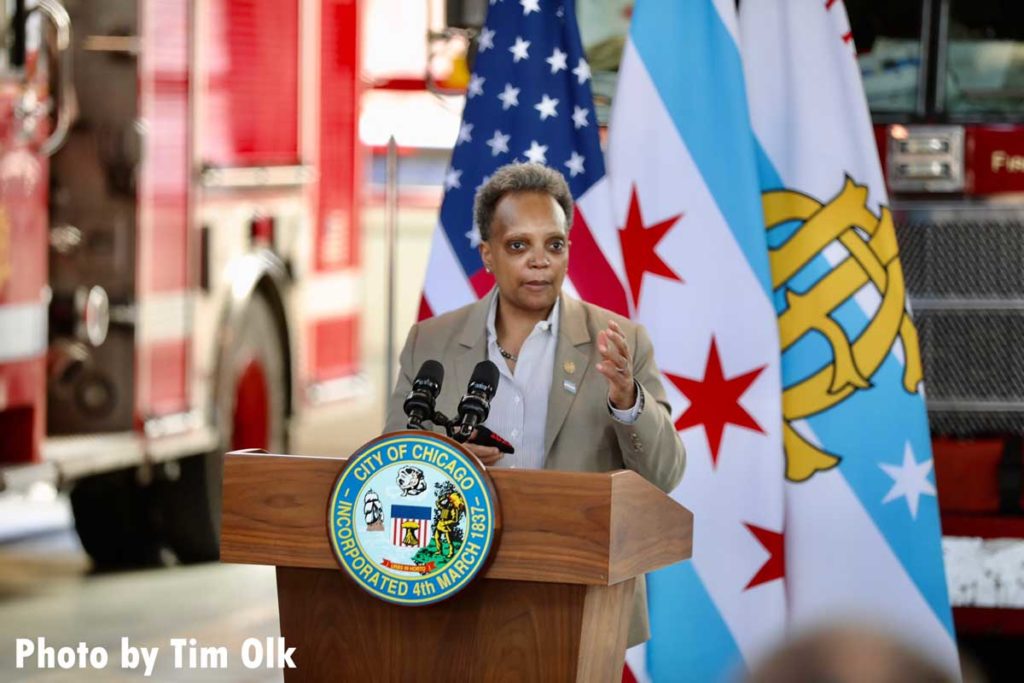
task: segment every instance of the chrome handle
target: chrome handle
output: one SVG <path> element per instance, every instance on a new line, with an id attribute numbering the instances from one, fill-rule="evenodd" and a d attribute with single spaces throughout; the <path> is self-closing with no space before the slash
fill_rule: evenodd
<path id="1" fill-rule="evenodd" d="M 56 35 L 57 62 L 59 89 L 57 94 L 58 106 L 56 122 L 50 136 L 40 145 L 40 151 L 43 155 L 52 156 L 63 144 L 72 124 L 78 113 L 77 100 L 73 79 L 73 65 L 71 43 L 71 19 L 65 8 L 56 0 L 39 0 L 30 12 L 38 11 L 48 18 L 55 29 Z"/>

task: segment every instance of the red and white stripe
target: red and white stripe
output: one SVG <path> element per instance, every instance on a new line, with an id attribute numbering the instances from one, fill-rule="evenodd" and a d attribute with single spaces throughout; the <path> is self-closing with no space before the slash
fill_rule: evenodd
<path id="1" fill-rule="evenodd" d="M 41 302 L 23 302 L 10 304 L 0 304 L 0 364 L 41 356 L 45 352 L 47 345 L 47 313 L 45 305 Z"/>
<path id="2" fill-rule="evenodd" d="M 189 113 L 188 91 L 189 75 L 189 13 L 187 8 L 148 1 L 142 4 L 140 22 L 143 41 L 154 49 L 142 52 L 139 64 L 139 96 L 141 116 L 147 123 L 139 190 L 136 291 L 137 297 L 136 376 L 135 413 L 144 418 L 189 410 L 188 386 L 191 319 L 189 240 L 190 153 L 186 144 Z"/>
<path id="3" fill-rule="evenodd" d="M 0 185 L 0 413 L 5 413 L 4 427 L 0 432 L 0 460 L 7 462 L 26 462 L 37 459 L 45 425 L 46 395 L 47 306 L 48 252 L 46 161 L 25 143 L 7 144 L 0 151 L 0 162 L 5 180 Z M 0 113 L 7 112 L 21 88 L 7 88 L 0 95 Z"/>
<path id="4" fill-rule="evenodd" d="M 137 308 L 137 389 L 136 410 L 140 415 L 151 416 L 179 412 L 188 409 L 187 382 L 192 295 L 184 290 L 155 293 L 145 293 L 140 296 Z"/>
<path id="5" fill-rule="evenodd" d="M 401 527 L 404 523 L 409 521 L 416 522 L 419 526 L 417 533 L 418 547 L 423 548 L 427 546 L 430 540 L 429 525 L 428 520 L 397 518 L 393 518 L 392 525 L 392 544 L 398 546 L 404 546 L 402 541 L 405 536 L 405 530 Z"/>

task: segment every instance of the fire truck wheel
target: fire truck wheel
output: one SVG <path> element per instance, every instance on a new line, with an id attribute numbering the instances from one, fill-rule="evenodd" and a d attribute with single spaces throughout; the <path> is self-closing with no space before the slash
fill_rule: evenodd
<path id="1" fill-rule="evenodd" d="M 128 567 L 161 565 L 160 545 L 153 521 L 149 489 L 139 486 L 132 468 L 90 476 L 78 480 L 71 491 L 70 498 L 76 529 L 83 547 L 93 560 L 96 570 Z"/>
<path id="2" fill-rule="evenodd" d="M 168 542 L 183 564 L 219 560 L 222 460 L 224 451 L 246 448 L 261 448 L 273 452 L 283 452 L 287 447 L 286 426 L 287 359 L 282 337 L 269 303 L 262 296 L 255 296 L 248 306 L 236 337 L 220 367 L 216 397 L 222 445 L 215 452 L 188 457 L 180 461 L 180 475 L 177 480 L 162 482 L 160 507 Z"/>

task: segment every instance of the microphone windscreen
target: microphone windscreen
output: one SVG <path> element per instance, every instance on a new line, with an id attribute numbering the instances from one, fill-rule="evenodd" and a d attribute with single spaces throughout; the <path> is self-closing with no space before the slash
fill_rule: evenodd
<path id="1" fill-rule="evenodd" d="M 444 374 L 444 369 L 440 362 L 433 360 L 426 360 L 421 366 L 416 378 L 418 380 L 422 379 L 431 381 L 439 387 L 443 384 Z"/>
<path id="2" fill-rule="evenodd" d="M 490 360 L 486 360 L 476 364 L 470 380 L 470 386 L 474 385 L 482 387 L 486 387 L 487 401 L 492 398 L 496 390 L 500 377 L 499 371 L 496 365 Z"/>

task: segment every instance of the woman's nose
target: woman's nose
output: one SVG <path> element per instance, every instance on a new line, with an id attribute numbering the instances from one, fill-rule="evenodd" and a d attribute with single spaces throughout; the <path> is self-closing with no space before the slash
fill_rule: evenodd
<path id="1" fill-rule="evenodd" d="M 550 263 L 550 262 L 546 254 L 543 253 L 539 254 L 533 254 L 530 259 L 528 263 L 529 267 L 540 268 L 547 267 Z"/>

